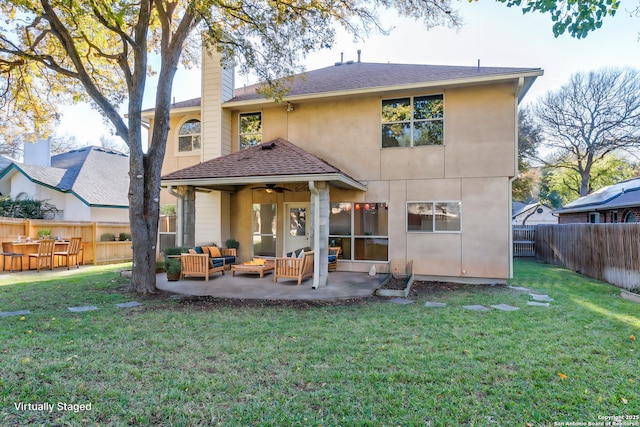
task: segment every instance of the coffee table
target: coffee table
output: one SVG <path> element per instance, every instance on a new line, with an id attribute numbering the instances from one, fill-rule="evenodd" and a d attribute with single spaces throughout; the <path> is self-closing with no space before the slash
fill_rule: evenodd
<path id="1" fill-rule="evenodd" d="M 247 273 L 259 274 L 260 278 L 264 278 L 264 274 L 274 270 L 274 262 L 270 261 L 266 261 L 264 265 L 240 264 L 233 264 L 231 267 L 232 277 L 234 277 L 236 271 Z"/>

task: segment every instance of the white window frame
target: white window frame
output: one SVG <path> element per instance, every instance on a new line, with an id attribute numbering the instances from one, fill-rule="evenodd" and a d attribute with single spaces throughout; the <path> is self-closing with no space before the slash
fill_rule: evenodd
<path id="1" fill-rule="evenodd" d="M 461 200 L 426 200 L 422 201 L 406 201 L 405 218 L 405 229 L 406 233 L 431 234 L 458 234 L 462 233 L 463 225 L 463 208 Z M 459 230 L 436 230 L 435 223 L 436 225 L 436 215 L 433 215 L 432 222 L 432 230 L 409 230 L 409 204 L 432 204 L 432 211 L 435 212 L 435 204 L 442 203 L 457 203 L 459 206 L 459 213 L 460 217 L 459 221 L 460 225 Z"/>
<path id="2" fill-rule="evenodd" d="M 240 112 L 238 115 L 238 150 L 246 149 L 252 147 L 250 146 L 242 147 L 242 137 L 245 135 L 260 135 L 260 140 L 259 144 L 263 142 L 262 135 L 263 137 L 263 128 L 264 124 L 263 122 L 262 111 L 253 111 L 251 112 Z M 248 133 L 242 133 L 242 125 L 241 127 L 242 120 L 242 116 L 249 116 L 252 115 L 260 115 L 260 132 Z"/>
<path id="3" fill-rule="evenodd" d="M 600 218 L 600 213 L 598 212 L 589 212 L 588 217 L 588 222 L 591 223 L 596 224 L 601 223 Z"/>
<path id="4" fill-rule="evenodd" d="M 177 155 L 190 155 L 199 154 L 202 149 L 202 121 L 199 117 L 191 116 L 192 117 L 187 117 L 179 124 L 176 136 L 176 140 L 175 151 Z M 195 133 L 191 134 L 181 135 L 180 132 L 183 126 L 190 121 L 198 121 L 200 124 L 200 133 L 198 134 Z M 191 136 L 191 145 L 192 149 L 188 151 L 180 151 L 180 138 L 186 136 Z M 200 136 L 200 147 L 195 149 L 193 147 L 193 136 Z"/>
<path id="5" fill-rule="evenodd" d="M 409 96 L 403 96 L 395 98 L 381 98 L 380 103 L 380 138 L 381 136 L 380 145 L 384 149 L 393 148 L 403 148 L 426 147 L 441 147 L 445 146 L 445 135 L 444 131 L 445 125 L 445 93 L 436 93 L 434 94 L 425 94 Z M 382 127 L 385 125 L 400 124 L 409 122 L 410 128 L 410 145 L 407 147 L 385 147 L 383 144 L 383 138 Z M 414 133 L 415 123 L 435 122 L 438 121 L 442 122 L 442 144 L 415 145 Z M 415 119 L 414 116 L 416 98 L 430 97 L 435 97 L 437 96 L 441 96 L 443 110 L 441 118 L 421 119 Z M 409 120 L 390 122 L 383 122 L 382 106 L 383 102 L 387 101 L 398 100 L 408 98 L 410 101 L 410 111 Z"/>

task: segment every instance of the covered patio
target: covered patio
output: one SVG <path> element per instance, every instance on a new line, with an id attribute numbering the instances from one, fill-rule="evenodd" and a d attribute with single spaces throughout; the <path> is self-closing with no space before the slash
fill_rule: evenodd
<path id="1" fill-rule="evenodd" d="M 372 276 L 366 273 L 342 272 L 331 272 L 331 279 L 326 285 L 313 289 L 313 279 L 304 280 L 299 286 L 295 280 L 281 280 L 274 282 L 272 274 L 268 274 L 263 278 L 250 274 L 238 274 L 233 278 L 228 270 L 224 275 L 216 274 L 207 281 L 200 278 L 187 278 L 177 281 L 167 281 L 165 273 L 157 274 L 157 287 L 162 290 L 179 294 L 195 296 L 209 296 L 220 298 L 259 300 L 329 300 L 359 298 L 364 298 L 372 295 L 376 290 L 380 288 L 389 275 L 379 274 Z"/>

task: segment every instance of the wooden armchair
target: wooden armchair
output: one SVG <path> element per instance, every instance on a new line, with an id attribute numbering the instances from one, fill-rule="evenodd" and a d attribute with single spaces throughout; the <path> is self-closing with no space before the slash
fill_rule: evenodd
<path id="1" fill-rule="evenodd" d="M 209 280 L 209 276 L 217 272 L 221 272 L 224 276 L 224 260 L 222 263 L 212 266 L 209 262 L 209 254 L 197 254 L 190 253 L 186 254 L 181 254 L 180 258 L 181 260 L 181 269 L 180 280 L 187 276 L 204 277 L 207 282 Z"/>
<path id="2" fill-rule="evenodd" d="M 66 258 L 66 264 L 68 271 L 70 268 L 71 260 L 75 260 L 75 264 L 76 268 L 79 268 L 79 264 L 78 259 L 80 251 L 82 237 L 71 237 L 69 244 L 66 251 L 54 252 L 54 256 L 61 258 Z"/>
<path id="3" fill-rule="evenodd" d="M 38 253 L 33 253 L 28 255 L 29 263 L 29 267 L 31 263 L 31 258 L 36 260 L 37 271 L 39 272 L 44 263 L 51 271 L 53 268 L 53 255 L 55 243 L 55 240 L 42 240 L 39 244 Z"/>
<path id="4" fill-rule="evenodd" d="M 275 283 L 280 278 L 284 278 L 297 279 L 299 286 L 302 280 L 313 276 L 314 270 L 314 254 L 313 250 L 308 252 L 304 252 L 301 258 L 276 258 L 275 261 L 273 278 Z"/>
<path id="5" fill-rule="evenodd" d="M 328 254 L 329 252 L 328 258 L 329 256 L 328 263 L 328 270 L 329 272 L 333 272 L 337 270 L 338 259 L 341 252 L 341 247 L 329 247 Z"/>

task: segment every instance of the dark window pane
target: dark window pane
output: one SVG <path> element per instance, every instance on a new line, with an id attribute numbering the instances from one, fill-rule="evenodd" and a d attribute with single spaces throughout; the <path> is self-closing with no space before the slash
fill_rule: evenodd
<path id="1" fill-rule="evenodd" d="M 435 231 L 461 231 L 460 218 L 460 202 L 439 202 L 435 204 Z"/>
<path id="2" fill-rule="evenodd" d="M 332 236 L 329 238 L 330 246 L 333 247 L 340 247 L 341 251 L 339 256 L 339 260 L 340 259 L 352 260 L 351 241 L 351 237 L 336 237 Z"/>
<path id="3" fill-rule="evenodd" d="M 401 147 L 407 147 L 411 146 L 411 142 L 410 123 L 396 123 L 398 124 L 382 125 L 382 148 Z"/>
<path id="4" fill-rule="evenodd" d="M 388 238 L 354 238 L 354 260 L 388 261 Z"/>
<path id="5" fill-rule="evenodd" d="M 192 151 L 192 137 L 190 136 L 183 136 L 179 137 L 179 151 L 182 152 L 188 151 Z"/>
<path id="6" fill-rule="evenodd" d="M 201 147 L 200 140 L 200 135 L 194 135 L 192 138 L 193 150 L 198 149 Z"/>
<path id="7" fill-rule="evenodd" d="M 249 114 L 240 114 L 240 134 L 258 133 L 262 133 L 261 124 L 261 113 L 253 113 Z"/>
<path id="8" fill-rule="evenodd" d="M 409 121 L 411 117 L 411 107 L 410 98 L 400 98 L 402 99 L 382 100 L 382 122 L 385 123 L 396 122 Z"/>
<path id="9" fill-rule="evenodd" d="M 409 203 L 407 206 L 407 231 L 416 231 L 433 232 L 433 203 Z"/>
<path id="10" fill-rule="evenodd" d="M 351 236 L 351 214 L 352 204 L 348 203 L 332 203 L 330 208 L 329 229 L 329 235 L 338 235 Z"/>
<path id="11" fill-rule="evenodd" d="M 388 236 L 388 211 L 386 203 L 379 203 L 365 202 L 363 203 L 356 203 L 354 206 L 354 235 L 359 236 Z"/>
<path id="12" fill-rule="evenodd" d="M 443 145 L 443 121 L 438 120 L 436 121 L 415 122 L 414 127 L 414 146 L 435 145 Z"/>
<path id="13" fill-rule="evenodd" d="M 179 135 L 187 135 L 200 134 L 201 132 L 201 126 L 200 121 L 196 120 L 189 120 L 181 126 L 179 133 Z"/>
<path id="14" fill-rule="evenodd" d="M 443 95 L 438 95 L 434 96 L 414 97 L 414 112 L 413 116 L 415 120 L 434 119 L 443 118 L 444 114 L 443 103 Z"/>

